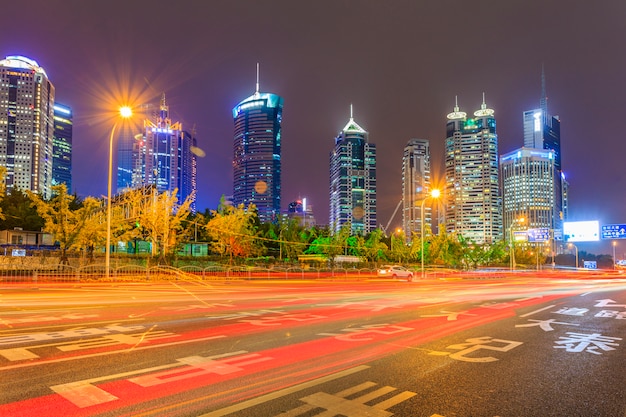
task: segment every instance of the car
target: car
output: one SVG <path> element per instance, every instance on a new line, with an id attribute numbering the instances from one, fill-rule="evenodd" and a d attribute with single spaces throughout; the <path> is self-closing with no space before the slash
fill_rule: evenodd
<path id="1" fill-rule="evenodd" d="M 411 281 L 413 277 L 413 272 L 402 266 L 398 265 L 382 265 L 377 271 L 377 276 L 380 277 L 403 278 L 407 278 L 407 280 Z"/>

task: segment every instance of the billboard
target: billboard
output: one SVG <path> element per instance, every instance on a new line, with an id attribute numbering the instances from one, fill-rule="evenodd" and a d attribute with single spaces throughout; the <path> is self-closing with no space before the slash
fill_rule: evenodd
<path id="1" fill-rule="evenodd" d="M 596 220 L 594 221 L 563 222 L 563 230 L 564 240 L 567 242 L 585 242 L 600 241 L 600 231 L 599 222 Z"/>

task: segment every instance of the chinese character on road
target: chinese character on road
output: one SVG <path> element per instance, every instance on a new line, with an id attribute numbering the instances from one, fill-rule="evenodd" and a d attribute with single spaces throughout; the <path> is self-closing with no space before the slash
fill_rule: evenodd
<path id="1" fill-rule="evenodd" d="M 564 337 L 560 337 L 561 340 L 555 342 L 558 346 L 553 347 L 557 349 L 564 349 L 568 352 L 581 352 L 586 351 L 598 355 L 603 354 L 597 350 L 600 349 L 606 351 L 615 350 L 614 346 L 619 346 L 619 344 L 614 342 L 623 338 L 603 336 L 597 333 L 591 334 L 586 334 L 567 332 L 568 336 Z"/>
<path id="2" fill-rule="evenodd" d="M 539 326 L 542 330 L 546 331 L 553 331 L 551 324 L 557 324 L 577 326 L 580 324 L 561 322 L 559 322 L 554 319 L 544 320 L 539 320 L 529 319 L 527 320 L 536 323 L 517 325 L 514 327 L 526 327 Z"/>
<path id="3" fill-rule="evenodd" d="M 461 361 L 481 363 L 486 362 L 491 362 L 499 360 L 499 359 L 489 356 L 483 357 L 472 357 L 466 356 L 472 353 L 481 350 L 488 350 L 502 352 L 506 352 L 524 343 L 520 342 L 498 339 L 494 339 L 485 335 L 485 337 L 471 338 L 466 340 L 466 343 L 458 344 L 447 346 L 447 349 L 456 349 L 461 351 L 454 353 L 434 351 L 429 354 L 435 355 L 449 355 L 450 358 Z M 494 346 L 489 344 L 497 344 Z"/>

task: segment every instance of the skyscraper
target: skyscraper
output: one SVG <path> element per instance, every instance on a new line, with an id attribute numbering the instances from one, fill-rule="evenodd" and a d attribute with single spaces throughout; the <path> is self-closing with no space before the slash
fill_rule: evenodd
<path id="1" fill-rule="evenodd" d="M 562 169 L 561 154 L 560 120 L 559 116 L 553 116 L 549 114 L 547 104 L 548 100 L 546 90 L 545 75 L 542 67 L 541 82 L 541 96 L 539 108 L 523 112 L 524 147 L 548 150 L 552 151 L 554 155 L 554 190 L 555 218 L 552 223 L 556 239 L 561 238 L 562 223 L 567 217 L 567 185 L 564 181 L 564 174 Z"/>
<path id="2" fill-rule="evenodd" d="M 164 93 L 160 102 L 159 109 L 152 119 L 144 119 L 144 129 L 142 133 L 137 135 L 131 140 L 121 140 L 118 149 L 118 186 L 134 188 L 145 186 L 155 186 L 158 192 L 172 192 L 177 189 L 177 200 L 182 202 L 192 195 L 191 211 L 195 211 L 196 170 L 196 157 L 193 150 L 196 145 L 196 139 L 191 133 L 184 131 L 181 122 L 173 123 L 169 116 L 169 107 L 166 102 Z"/>
<path id="3" fill-rule="evenodd" d="M 446 232 L 456 233 L 477 244 L 491 244 L 502 238 L 502 225 L 501 202 L 499 190 L 498 143 L 496 131 L 496 122 L 493 109 L 487 109 L 483 94 L 483 102 L 480 109 L 474 112 L 474 118 L 467 118 L 466 112 L 461 112 L 457 103 L 452 113 L 448 114 L 447 131 L 445 146 L 445 165 L 446 187 L 444 195 L 446 203 Z"/>
<path id="4" fill-rule="evenodd" d="M 54 126 L 53 149 L 52 180 L 52 185 L 64 183 L 66 184 L 68 192 L 72 193 L 72 130 L 73 125 L 72 116 L 73 116 L 71 108 L 56 102 L 54 105 Z"/>
<path id="5" fill-rule="evenodd" d="M 330 155 L 330 227 L 332 231 L 338 232 L 344 224 L 350 224 L 352 234 L 366 234 L 371 232 L 377 227 L 376 220 L 376 146 L 368 141 L 368 133 L 354 121 L 351 110 L 350 120 L 335 139 L 335 146 Z"/>
<path id="6" fill-rule="evenodd" d="M 420 233 L 421 229 L 421 205 L 424 199 L 429 195 L 431 178 L 430 145 L 428 140 L 424 139 L 410 139 L 404 149 L 402 170 L 403 222 L 403 230 L 408 240 L 412 239 L 414 233 Z M 424 219 L 425 225 L 432 227 L 431 207 L 425 207 Z"/>
<path id="7" fill-rule="evenodd" d="M 55 90 L 43 68 L 34 60 L 21 56 L 8 56 L 0 62 L 0 165 L 7 168 L 6 187 L 36 192 L 47 198 L 51 197 L 54 124 L 54 100 Z"/>
<path id="8" fill-rule="evenodd" d="M 552 150 L 529 148 L 522 148 L 500 156 L 500 163 L 503 198 L 503 219 L 506 226 L 504 233 L 506 242 L 512 240 L 511 234 L 520 219 L 524 219 L 521 226 L 525 229 L 546 229 L 551 231 L 554 227 L 556 206 L 555 205 L 555 156 Z"/>
<path id="9" fill-rule="evenodd" d="M 233 204 L 237 206 L 242 205 L 246 208 L 252 203 L 256 206 L 259 218 L 263 222 L 269 222 L 277 220 L 280 214 L 281 206 L 281 129 L 283 106 L 283 98 L 275 94 L 269 93 L 261 93 L 259 89 L 258 66 L 257 67 L 257 80 L 255 93 L 237 104 L 232 110 L 234 122 L 233 163 Z"/>

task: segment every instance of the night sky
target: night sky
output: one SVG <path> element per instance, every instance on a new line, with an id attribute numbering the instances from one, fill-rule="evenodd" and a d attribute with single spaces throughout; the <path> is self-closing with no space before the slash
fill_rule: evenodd
<path id="1" fill-rule="evenodd" d="M 411 137 L 430 139 L 434 180 L 442 181 L 446 114 L 452 111 L 456 95 L 462 111 L 470 114 L 479 109 L 484 91 L 488 107 L 495 110 L 500 155 L 522 146 L 522 112 L 540 106 L 542 64 L 545 69 L 549 113 L 561 117 L 562 164 L 570 185 L 570 220 L 599 220 L 601 224 L 626 223 L 625 163 L 626 147 L 624 116 L 626 109 L 626 2 L 622 0 L 487 0 L 359 0 L 249 0 L 200 1 L 174 0 L 32 0 L 28 2 L 4 2 L 0 27 L 0 60 L 9 55 L 24 55 L 39 62 L 56 88 L 57 101 L 74 108 L 73 189 L 80 195 L 106 195 L 108 150 L 108 136 L 114 121 L 112 114 L 123 101 L 136 106 L 156 102 L 164 91 L 173 121 L 182 121 L 185 129 L 196 127 L 198 144 L 207 154 L 199 160 L 197 209 L 216 208 L 222 194 L 232 195 L 232 107 L 255 91 L 256 63 L 260 62 L 260 90 L 284 97 L 282 144 L 283 178 L 282 208 L 299 197 L 307 197 L 320 224 L 328 223 L 329 155 L 336 135 L 348 121 L 353 103 L 355 121 L 368 131 L 378 150 L 378 222 L 386 225 L 401 196 L 401 164 L 403 148 Z M 610 254 L 610 243 L 578 244 L 580 250 Z M 618 242 L 618 254 L 626 251 L 626 240 Z M 391 227 L 401 224 L 401 215 L 397 215 Z"/>

